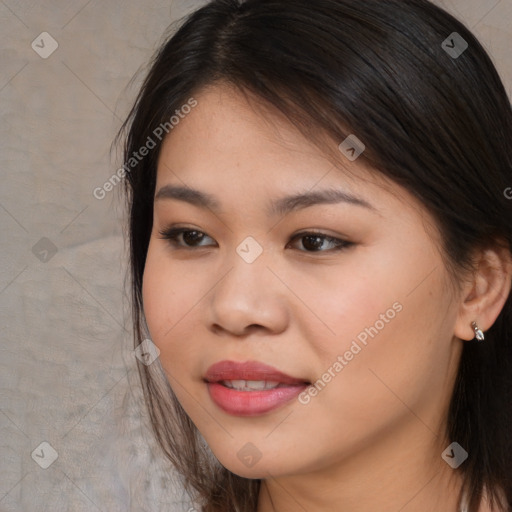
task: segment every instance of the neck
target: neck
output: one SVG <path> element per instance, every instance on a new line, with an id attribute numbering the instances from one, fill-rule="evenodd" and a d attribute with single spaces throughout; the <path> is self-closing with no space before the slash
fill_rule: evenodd
<path id="1" fill-rule="evenodd" d="M 400 442 L 396 435 L 386 441 L 380 439 L 378 446 L 369 446 L 364 450 L 338 464 L 298 475 L 269 478 L 263 481 L 260 492 L 257 512 L 287 512 L 292 511 L 325 512 L 335 510 L 346 512 L 411 512 L 430 512 L 434 510 L 442 510 L 448 512 L 459 512 L 459 497 L 462 485 L 462 476 L 441 459 L 441 453 L 450 444 L 447 440 L 441 441 L 426 430 L 431 443 L 424 443 L 420 440 L 404 436 Z"/>

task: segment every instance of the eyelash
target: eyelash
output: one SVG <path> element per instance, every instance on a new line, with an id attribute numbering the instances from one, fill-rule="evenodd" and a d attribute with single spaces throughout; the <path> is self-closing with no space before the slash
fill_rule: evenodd
<path id="1" fill-rule="evenodd" d="M 290 243 L 300 238 L 313 237 L 320 238 L 325 241 L 332 242 L 338 246 L 333 249 L 325 251 L 319 250 L 310 251 L 304 250 L 300 250 L 300 252 L 315 253 L 336 252 L 341 251 L 349 247 L 354 245 L 354 243 L 342 239 L 336 238 L 320 232 L 303 232 L 295 235 L 291 238 Z M 209 236 L 205 233 L 196 229 L 182 228 L 171 228 L 159 231 L 161 238 L 169 241 L 170 245 L 181 249 L 190 250 L 194 250 L 203 248 L 208 246 L 187 246 L 179 245 L 177 241 L 179 236 L 185 233 L 193 232 Z"/>

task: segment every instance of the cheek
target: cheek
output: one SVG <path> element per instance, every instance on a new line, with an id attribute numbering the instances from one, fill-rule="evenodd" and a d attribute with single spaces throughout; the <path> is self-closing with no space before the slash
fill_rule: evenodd
<path id="1" fill-rule="evenodd" d="M 186 296 L 193 287 L 187 286 L 180 274 L 175 272 L 165 256 L 150 243 L 144 271 L 142 289 L 144 313 L 153 342 L 162 350 L 165 340 L 170 339 L 173 325 L 177 324 L 185 315 L 187 310 L 186 306 L 189 301 Z"/>
<path id="2" fill-rule="evenodd" d="M 391 390 L 398 390 L 414 402 L 428 385 L 429 379 L 437 380 L 438 384 L 445 383 L 448 369 L 445 363 L 450 360 L 450 322 L 454 314 L 445 286 L 444 268 L 434 252 L 417 249 L 427 245 L 395 249 L 379 253 L 379 258 L 372 261 L 363 257 L 351 261 L 350 272 L 344 271 L 332 277 L 328 286 L 324 283 L 320 286 L 313 279 L 309 284 L 310 300 L 323 322 L 332 332 L 320 335 L 310 333 L 315 342 L 314 350 L 323 367 L 317 371 L 334 373 L 336 383 L 328 385 L 334 395 L 327 391 L 318 402 L 335 400 L 345 412 L 349 403 L 365 417 L 367 412 L 362 409 L 362 404 L 368 404 L 368 410 L 396 405 L 397 399 Z M 334 367 L 339 355 L 344 360 Z M 398 257 L 405 252 L 409 258 Z M 330 376 L 323 373 L 328 381 Z"/>
<path id="3" fill-rule="evenodd" d="M 441 273 L 432 276 L 412 293 L 410 284 L 412 277 L 404 273 L 399 290 L 385 294 L 385 288 L 367 289 L 368 295 L 353 295 L 344 315 L 339 317 L 338 328 L 347 332 L 341 334 L 336 349 L 329 352 L 330 361 L 325 368 L 332 367 L 339 354 L 343 359 L 342 368 L 337 366 L 336 378 L 318 396 L 318 407 L 331 411 L 328 420 L 340 425 L 357 437 L 357 430 L 369 425 L 384 425 L 401 417 L 413 417 L 410 411 L 425 411 L 435 403 L 441 403 L 450 383 L 450 340 L 449 323 L 453 312 L 441 281 Z M 371 305 L 364 299 L 369 296 Z M 351 412 L 347 422 L 347 411 Z"/>
<path id="4" fill-rule="evenodd" d="M 401 313 L 397 310 L 403 310 L 400 301 L 403 285 L 396 277 L 397 273 L 388 268 L 384 270 L 382 261 L 373 261 L 368 257 L 355 255 L 345 264 L 328 268 L 312 276 L 305 277 L 304 274 L 291 281 L 295 283 L 294 291 L 315 315 L 307 314 L 308 322 L 302 326 L 308 330 L 306 339 L 314 341 L 312 345 L 324 364 L 331 363 L 340 355 L 350 349 L 352 341 L 357 339 L 363 342 L 372 339 L 368 332 L 375 333 L 375 329 L 383 334 Z M 302 316 L 297 313 L 297 319 Z"/>
<path id="5" fill-rule="evenodd" d="M 142 292 L 144 313 L 151 339 L 160 351 L 160 360 L 165 369 L 174 375 L 178 375 L 191 365 L 188 363 L 198 357 L 197 353 L 200 347 L 193 343 L 194 329 L 197 324 L 194 320 L 198 303 L 208 289 L 207 283 L 194 280 L 194 275 L 199 275 L 188 270 L 184 271 L 178 264 L 171 264 L 165 251 L 150 245 L 144 271 Z"/>

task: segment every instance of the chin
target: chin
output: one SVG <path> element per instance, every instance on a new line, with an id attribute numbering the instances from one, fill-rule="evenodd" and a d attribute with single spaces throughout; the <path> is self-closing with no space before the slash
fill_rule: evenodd
<path id="1" fill-rule="evenodd" d="M 265 459 L 265 456 L 262 454 L 258 457 L 255 451 L 251 458 L 250 454 L 252 449 L 246 446 L 238 450 L 238 453 L 231 454 L 227 457 L 218 458 L 219 462 L 232 473 L 244 478 L 251 479 L 266 479 L 270 477 L 281 477 L 285 474 L 288 474 L 287 468 L 283 467 L 283 457 L 279 457 L 278 461 Z M 273 456 L 277 455 L 274 451 Z"/>

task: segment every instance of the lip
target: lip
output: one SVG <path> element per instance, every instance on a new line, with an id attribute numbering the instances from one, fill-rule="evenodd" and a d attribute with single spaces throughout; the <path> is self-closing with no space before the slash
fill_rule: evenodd
<path id="1" fill-rule="evenodd" d="M 224 380 L 258 380 L 275 381 L 284 384 L 296 385 L 306 383 L 306 379 L 295 378 L 283 373 L 273 367 L 257 361 L 238 362 L 226 360 L 216 363 L 209 367 L 204 377 L 207 382 L 218 382 Z"/>
<path id="2" fill-rule="evenodd" d="M 255 361 L 240 362 L 230 361 L 221 361 L 209 367 L 204 377 L 212 401 L 225 412 L 237 416 L 254 416 L 266 413 L 280 407 L 294 398 L 311 384 L 305 379 L 296 378 L 286 374 L 268 365 Z M 281 386 L 273 389 L 258 391 L 240 391 L 228 388 L 219 382 L 224 380 L 241 380 L 272 381 L 279 382 Z"/>

